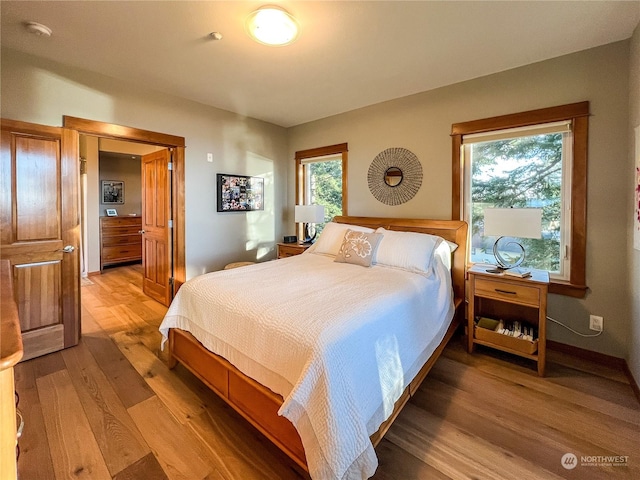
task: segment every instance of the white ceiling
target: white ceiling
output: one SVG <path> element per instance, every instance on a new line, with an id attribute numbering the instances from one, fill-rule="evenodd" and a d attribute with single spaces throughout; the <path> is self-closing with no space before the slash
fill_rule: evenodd
<path id="1" fill-rule="evenodd" d="M 135 84 L 288 127 L 370 105 L 628 38 L 640 21 L 640 1 L 373 1 L 289 1 L 275 2 L 297 18 L 302 30 L 296 43 L 285 47 L 268 47 L 252 41 L 244 31 L 244 22 L 249 13 L 264 3 L 252 1 L 1 1 L 1 46 L 121 79 Z M 42 22 L 54 31 L 50 39 L 26 33 L 24 21 Z M 224 35 L 221 41 L 210 40 L 208 34 L 216 30 Z"/>

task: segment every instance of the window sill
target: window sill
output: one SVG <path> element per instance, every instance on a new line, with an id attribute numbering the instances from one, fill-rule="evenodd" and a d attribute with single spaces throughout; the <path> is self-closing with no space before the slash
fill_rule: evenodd
<path id="1" fill-rule="evenodd" d="M 557 280 L 551 280 L 549 286 L 549 293 L 573 297 L 576 298 L 584 298 L 586 294 L 588 287 L 585 285 L 578 285 L 569 283 L 569 282 Z"/>

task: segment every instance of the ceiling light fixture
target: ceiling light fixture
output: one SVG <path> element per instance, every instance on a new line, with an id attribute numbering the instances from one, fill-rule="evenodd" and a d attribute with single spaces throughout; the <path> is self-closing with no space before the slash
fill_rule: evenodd
<path id="1" fill-rule="evenodd" d="M 51 29 L 45 25 L 35 22 L 25 22 L 25 28 L 31 33 L 40 36 L 50 37 L 52 33 Z"/>
<path id="2" fill-rule="evenodd" d="M 251 13 L 247 20 L 246 27 L 250 36 L 260 43 L 273 46 L 280 46 L 287 45 L 294 42 L 298 35 L 298 25 L 294 17 L 280 7 L 270 5 L 261 7 L 257 10 Z"/>

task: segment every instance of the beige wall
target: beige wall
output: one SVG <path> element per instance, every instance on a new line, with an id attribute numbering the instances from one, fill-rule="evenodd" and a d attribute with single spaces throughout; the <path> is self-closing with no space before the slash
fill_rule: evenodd
<path id="1" fill-rule="evenodd" d="M 549 337 L 554 340 L 621 357 L 626 357 L 630 317 L 630 291 L 624 280 L 628 272 L 627 250 L 628 200 L 628 96 L 629 42 L 625 41 L 589 50 L 372 106 L 291 128 L 289 134 L 289 157 L 293 158 L 294 151 L 345 142 L 349 144 L 349 215 L 363 215 L 450 218 L 451 202 L 451 150 L 450 129 L 453 123 L 588 100 L 592 115 L 590 119 L 588 202 L 587 281 L 590 290 L 585 300 L 552 295 L 549 300 L 549 314 L 576 330 L 587 333 L 589 313 L 603 316 L 605 329 L 600 337 L 589 339 L 580 338 L 552 323 L 548 324 Z M 388 147 L 403 147 L 415 152 L 422 164 L 424 173 L 423 184 L 417 195 L 408 203 L 394 207 L 382 205 L 370 194 L 367 184 L 367 170 L 375 155 Z M 294 171 L 289 169 L 289 196 L 294 199 Z"/>
<path id="2" fill-rule="evenodd" d="M 186 229 L 188 277 L 219 268 L 229 261 L 273 258 L 273 245 L 282 235 L 293 232 L 293 210 L 295 186 L 293 153 L 298 150 L 345 142 L 349 143 L 349 214 L 362 215 L 449 218 L 451 202 L 451 156 L 450 127 L 452 123 L 586 100 L 591 102 L 589 150 L 587 276 L 590 291 L 584 300 L 551 295 L 549 313 L 577 330 L 588 333 L 588 314 L 604 316 L 605 332 L 592 340 L 578 337 L 553 324 L 548 325 L 550 339 L 621 357 L 628 356 L 638 377 L 640 301 L 638 297 L 640 262 L 637 251 L 629 253 L 629 209 L 630 121 L 638 124 L 638 30 L 631 41 L 620 42 L 338 115 L 287 130 L 269 124 L 166 95 L 134 88 L 126 83 L 9 51 L 2 50 L 2 117 L 60 126 L 63 114 L 115 123 L 186 137 Z M 390 207 L 378 203 L 369 192 L 366 179 L 368 167 L 377 153 L 392 146 L 408 148 L 418 156 L 424 169 L 423 185 L 415 198 L 402 206 Z M 219 172 L 265 176 L 267 204 L 264 212 L 217 214 L 215 206 L 215 176 Z M 214 154 L 214 163 L 205 161 L 208 151 Z"/>
<path id="3" fill-rule="evenodd" d="M 286 172 L 290 167 L 287 157 L 287 133 L 284 128 L 178 98 L 137 88 L 114 79 L 3 49 L 1 61 L 1 107 L 2 117 L 54 126 L 61 126 L 63 114 L 186 137 L 186 260 L 188 277 L 220 268 L 230 261 L 275 258 L 274 244 L 282 237 L 282 212 L 287 202 Z M 266 205 L 264 211 L 224 214 L 216 213 L 216 176 L 218 172 L 264 176 Z M 213 153 L 214 162 L 207 162 L 208 152 Z"/>
<path id="4" fill-rule="evenodd" d="M 636 127 L 640 128 L 640 25 L 636 28 L 630 43 L 629 108 L 629 148 L 630 168 L 625 171 L 630 172 L 632 181 L 628 186 L 629 190 L 630 207 L 626 210 L 629 220 L 628 235 L 629 269 L 629 289 L 632 300 L 630 324 L 629 347 L 627 362 L 636 381 L 640 386 L 640 251 L 633 248 L 633 229 L 634 197 L 631 193 L 634 189 L 635 177 L 633 170 L 635 166 L 634 152 L 640 156 L 640 145 L 634 145 L 634 131 Z"/>

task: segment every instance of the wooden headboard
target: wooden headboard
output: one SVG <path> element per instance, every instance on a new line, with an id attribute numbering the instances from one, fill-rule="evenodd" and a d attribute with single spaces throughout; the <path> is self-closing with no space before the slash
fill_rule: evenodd
<path id="1" fill-rule="evenodd" d="M 374 229 L 380 227 L 390 230 L 424 233 L 440 236 L 446 240 L 456 243 L 458 247 L 453 254 L 452 271 L 452 279 L 456 309 L 462 305 L 462 311 L 456 311 L 460 315 L 464 315 L 465 295 L 465 279 L 467 244 L 467 235 L 468 225 L 465 221 L 451 220 L 409 219 L 397 218 L 360 217 L 348 216 L 337 216 L 332 221 L 339 223 L 365 226 Z"/>

